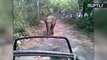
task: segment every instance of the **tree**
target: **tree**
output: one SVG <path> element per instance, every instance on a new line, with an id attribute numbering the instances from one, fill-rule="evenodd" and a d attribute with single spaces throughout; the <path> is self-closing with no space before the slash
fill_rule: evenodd
<path id="1" fill-rule="evenodd" d="M 80 10 L 82 10 L 83 15 L 83 17 L 85 13 L 88 13 L 89 17 L 90 15 L 91 14 L 93 9 L 88 7 L 89 2 L 90 3 L 93 3 L 93 0 L 79 0 L 78 2 Z"/>

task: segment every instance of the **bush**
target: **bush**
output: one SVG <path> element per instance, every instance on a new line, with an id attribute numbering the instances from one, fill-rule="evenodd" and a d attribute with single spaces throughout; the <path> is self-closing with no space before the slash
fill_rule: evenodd
<path id="1" fill-rule="evenodd" d="M 14 28 L 14 38 L 16 38 L 23 35 L 27 33 L 26 30 L 31 27 L 37 26 L 39 22 L 38 18 L 39 19 L 37 12 L 38 12 L 37 7 L 36 0 L 30 0 L 32 1 L 24 0 L 26 1 L 18 0 L 14 0 L 13 2 L 15 3 L 13 4 L 14 6 L 13 10 L 14 8 L 13 14 L 15 15 L 13 16 L 14 22 L 13 20 Z"/>
<path id="2" fill-rule="evenodd" d="M 83 17 L 78 19 L 77 19 L 75 23 L 76 23 L 77 27 L 88 33 L 93 32 L 94 32 L 94 19 L 93 21 L 92 17 Z"/>
<path id="3" fill-rule="evenodd" d="M 24 32 L 26 27 L 28 26 L 23 22 L 25 21 L 22 20 L 14 20 L 14 33 Z"/>

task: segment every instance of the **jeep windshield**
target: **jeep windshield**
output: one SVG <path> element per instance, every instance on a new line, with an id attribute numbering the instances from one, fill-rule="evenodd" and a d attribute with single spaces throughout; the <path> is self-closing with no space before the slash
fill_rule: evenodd
<path id="1" fill-rule="evenodd" d="M 61 60 L 65 60 L 72 57 L 73 59 L 73 56 L 70 44 L 68 39 L 64 37 L 56 36 L 34 36 L 30 37 L 27 37 L 16 39 L 14 43 L 14 60 L 50 60 L 54 59 L 55 60 L 60 59 Z"/>

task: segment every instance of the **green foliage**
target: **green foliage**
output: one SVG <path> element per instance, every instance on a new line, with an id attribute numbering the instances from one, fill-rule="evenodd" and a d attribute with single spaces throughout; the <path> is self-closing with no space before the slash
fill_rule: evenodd
<path id="1" fill-rule="evenodd" d="M 94 32 L 94 19 L 93 21 L 92 17 L 83 17 L 85 18 L 80 18 L 75 22 L 78 28 L 79 28 L 88 33 L 93 32 Z"/>
<path id="2" fill-rule="evenodd" d="M 78 2 L 80 10 L 82 10 L 83 14 L 84 17 L 84 13 L 88 13 L 88 15 L 90 15 L 93 9 L 94 8 L 89 8 L 88 5 L 89 3 L 93 3 L 93 0 L 79 0 Z"/>
<path id="3" fill-rule="evenodd" d="M 67 23 L 74 24 L 76 24 L 77 27 L 83 31 L 87 33 L 89 33 L 94 32 L 94 20 L 91 15 L 91 14 L 93 11 L 93 9 L 92 8 L 88 8 L 87 5 L 88 3 L 92 3 L 94 1 L 92 0 L 78 0 L 79 10 L 82 12 L 83 12 L 83 17 L 72 19 L 66 19 Z M 84 17 L 85 12 L 86 14 L 87 12 L 88 16 Z M 82 10 L 83 11 L 81 11 L 81 10 Z"/>
<path id="4" fill-rule="evenodd" d="M 78 5 L 78 0 L 47 0 L 48 6 L 49 6 L 53 8 L 60 9 L 64 10 L 62 9 L 68 10 L 66 9 L 73 10 L 78 10 L 79 6 Z"/>
<path id="5" fill-rule="evenodd" d="M 38 18 L 39 18 L 38 15 L 37 4 L 37 0 L 14 0 L 13 3 L 14 1 L 13 5 L 14 5 L 13 9 L 15 10 L 13 10 L 14 18 L 13 16 L 14 22 L 13 20 L 14 26 L 14 33 L 15 37 L 19 36 L 20 34 L 26 32 L 26 29 L 30 27 L 37 26 L 39 21 Z"/>
<path id="6" fill-rule="evenodd" d="M 77 27 L 81 29 L 87 33 L 94 32 L 94 20 L 91 15 L 91 14 L 93 11 L 93 9 L 86 6 L 90 3 L 93 3 L 93 0 L 78 0 L 78 2 L 80 10 L 82 10 L 83 16 L 83 17 L 77 19 L 75 23 L 76 23 Z M 89 15 L 86 17 L 84 17 L 85 12 L 86 13 Z"/>
<path id="7" fill-rule="evenodd" d="M 23 20 L 14 20 L 14 32 L 17 33 L 21 32 L 25 32 L 25 28 L 27 28 L 27 25 L 25 21 Z"/>
<path id="8" fill-rule="evenodd" d="M 83 31 L 84 31 L 84 32 L 89 34 L 94 32 L 94 19 L 91 17 L 79 17 L 81 18 L 71 19 L 66 19 L 66 21 L 64 21 L 72 25 L 75 24 L 77 27 L 79 29 Z"/>

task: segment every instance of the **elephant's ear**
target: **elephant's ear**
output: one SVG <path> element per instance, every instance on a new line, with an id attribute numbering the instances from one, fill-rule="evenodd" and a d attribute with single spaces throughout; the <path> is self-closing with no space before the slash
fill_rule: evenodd
<path id="1" fill-rule="evenodd" d="M 43 20 L 46 21 L 47 19 L 47 17 L 44 17 Z"/>
<path id="2" fill-rule="evenodd" d="M 52 20 L 56 20 L 56 17 L 53 17 Z"/>

